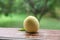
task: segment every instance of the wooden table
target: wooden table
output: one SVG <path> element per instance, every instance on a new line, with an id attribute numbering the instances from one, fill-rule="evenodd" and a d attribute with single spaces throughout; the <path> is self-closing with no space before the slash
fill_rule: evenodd
<path id="1" fill-rule="evenodd" d="M 60 40 L 60 30 L 54 30 L 42 29 L 39 30 L 38 33 L 33 34 L 27 33 L 24 31 L 19 31 L 18 32 L 19 28 L 0 28 L 0 39 L 29 39 L 33 40 L 31 39 L 36 40 L 34 39 L 39 40 Z"/>

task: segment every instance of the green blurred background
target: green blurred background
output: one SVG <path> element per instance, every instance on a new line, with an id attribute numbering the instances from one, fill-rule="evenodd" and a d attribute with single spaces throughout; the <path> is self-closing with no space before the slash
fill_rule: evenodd
<path id="1" fill-rule="evenodd" d="M 23 23 L 25 18 L 30 15 L 37 17 L 38 21 L 39 19 L 40 24 L 40 28 L 43 29 L 60 29 L 60 0 L 0 0 L 0 27 L 7 28 L 18 28 L 23 27 Z"/>

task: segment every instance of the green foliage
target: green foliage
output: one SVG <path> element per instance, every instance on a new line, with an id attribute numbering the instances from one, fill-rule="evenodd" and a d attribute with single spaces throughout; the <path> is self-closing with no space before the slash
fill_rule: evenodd
<path id="1" fill-rule="evenodd" d="M 25 15 L 28 12 L 26 10 L 29 10 L 29 13 L 32 13 L 32 11 L 31 10 L 33 9 L 32 7 L 29 5 L 29 0 L 0 0 L 0 25 L 1 27 L 24 27 L 22 26 L 23 25 L 23 21 L 26 16 Z M 59 29 L 60 28 L 60 21 L 54 19 L 50 19 L 48 18 L 48 20 L 43 18 L 40 24 L 41 24 L 41 28 L 48 28 L 48 29 L 52 29 L 53 28 L 53 29 L 55 28 L 55 29 Z M 50 8 L 50 10 L 53 10 L 55 12 L 55 9 L 54 9 L 57 6 L 57 7 L 60 7 L 60 0 L 48 0 L 47 7 Z M 40 10 L 41 8 L 44 7 L 45 4 L 45 0 L 32 0 L 33 3 L 34 3 L 34 9 Z M 1 15 L 2 13 L 6 15 L 8 15 L 8 14 L 16 14 L 12 16 L 12 15 L 7 17 L 6 16 L 3 16 Z M 24 15 L 21 15 L 21 14 L 24 14 Z M 59 16 L 60 16 L 60 13 Z M 57 12 L 57 13 L 59 13 Z M 58 10 L 57 10 L 58 11 Z M 18 13 L 19 13 L 19 14 Z M 18 14 L 18 15 L 17 15 Z M 38 14 L 39 15 L 39 14 Z M 2 17 L 1 17 L 2 16 Z M 22 18 L 21 17 L 22 17 Z M 55 21 L 54 20 L 55 20 Z M 23 30 L 23 29 L 22 30 Z"/>
<path id="2" fill-rule="evenodd" d="M 0 8 L 3 10 L 0 10 L 2 14 L 3 12 L 5 15 L 9 15 L 7 14 L 12 12 L 12 7 L 14 3 L 14 0 L 0 0 Z"/>
<path id="3" fill-rule="evenodd" d="M 13 14 L 12 17 L 8 16 L 9 17 L 3 16 L 5 15 L 0 16 L 0 27 L 8 28 L 6 27 L 11 28 L 9 27 L 13 28 L 17 28 L 17 27 L 21 28 L 21 31 L 25 31 L 22 25 L 23 25 L 23 22 L 26 17 L 25 14 L 19 14 L 21 15 Z M 46 18 L 45 17 L 43 18 L 42 19 L 40 23 L 40 29 L 60 29 L 60 21 L 55 19 L 49 18 L 50 17 Z M 22 17 L 22 18 L 21 19 L 21 17 Z M 20 29 L 19 28 L 19 30 L 20 30 Z"/>
<path id="4" fill-rule="evenodd" d="M 24 12 L 22 11 L 26 12 L 26 8 L 28 8 L 28 10 L 31 10 L 32 9 L 30 5 L 28 4 L 29 0 L 0 0 L 0 11 L 8 14 L 9 13 L 13 13 L 11 12 L 17 13 Z M 32 0 L 32 1 L 34 4 L 34 8 L 37 9 L 41 9 L 45 4 L 45 0 Z M 47 6 L 49 7 L 52 6 L 50 5 L 55 6 L 53 5 L 58 6 L 60 5 L 60 0 L 48 0 Z M 7 12 L 7 10 L 8 10 L 8 11 Z"/>

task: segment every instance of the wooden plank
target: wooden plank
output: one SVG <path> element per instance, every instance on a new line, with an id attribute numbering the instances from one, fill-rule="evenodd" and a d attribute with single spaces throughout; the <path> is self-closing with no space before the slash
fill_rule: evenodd
<path id="1" fill-rule="evenodd" d="M 39 33 L 31 34 L 24 31 L 19 31 L 18 32 L 19 28 L 0 28 L 0 38 L 11 38 L 24 39 L 36 39 L 49 40 L 60 40 L 60 30 L 54 30 L 42 29 L 41 29 L 37 32 Z"/>

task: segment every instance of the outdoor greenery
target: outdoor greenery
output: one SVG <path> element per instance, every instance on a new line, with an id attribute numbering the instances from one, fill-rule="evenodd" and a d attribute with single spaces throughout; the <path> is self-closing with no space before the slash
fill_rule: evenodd
<path id="1" fill-rule="evenodd" d="M 44 28 L 49 29 L 60 29 L 60 0 L 0 0 L 0 27 L 23 27 L 23 24 L 24 20 L 27 16 L 32 15 L 34 16 L 39 20 L 40 24 L 40 28 L 42 28 L 46 29 Z"/>

